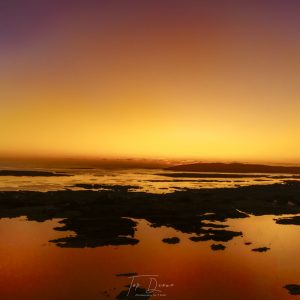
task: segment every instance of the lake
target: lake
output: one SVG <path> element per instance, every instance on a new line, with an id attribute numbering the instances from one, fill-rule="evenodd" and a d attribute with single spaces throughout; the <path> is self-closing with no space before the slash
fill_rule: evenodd
<path id="1" fill-rule="evenodd" d="M 281 190 L 290 175 L 258 174 L 254 176 L 232 178 L 228 175 L 215 178 L 210 174 L 206 177 L 187 176 L 175 177 L 163 170 L 66 170 L 60 169 L 53 172 L 66 172 L 74 176 L 59 177 L 2 176 L 0 183 L 1 192 L 0 247 L 0 297 L 5 300 L 20 299 L 26 300 L 55 299 L 67 300 L 72 299 L 188 299 L 192 300 L 241 299 L 294 299 L 284 285 L 300 283 L 300 263 L 298 256 L 300 249 L 300 225 L 277 224 L 274 219 L 284 219 L 300 215 L 298 200 L 298 185 Z M 239 202 L 241 196 L 262 198 L 261 193 L 267 193 L 275 202 L 267 200 L 260 205 L 255 202 Z M 211 199 L 212 205 L 198 204 L 199 190 Z M 239 199 L 234 202 L 227 202 L 230 209 L 218 202 L 224 191 L 224 199 Z M 127 186 L 126 190 L 108 190 L 110 186 Z M 113 228 L 113 232 L 106 236 L 102 228 L 109 224 L 106 230 Z M 146 205 L 145 209 L 139 210 L 136 203 L 144 199 L 140 207 Z M 125 218 L 129 223 L 113 227 Z M 296 199 L 284 199 L 288 191 L 293 191 L 288 196 Z M 70 204 L 68 197 L 74 197 L 75 204 Z M 99 222 L 86 226 L 81 222 L 94 222 Z M 167 213 L 171 202 L 175 206 Z M 186 211 L 181 207 L 190 207 L 194 208 Z M 159 205 L 168 200 L 166 207 Z M 159 213 L 154 208 L 157 204 Z M 65 204 L 63 209 L 60 201 Z M 255 189 L 254 195 L 251 186 Z"/>

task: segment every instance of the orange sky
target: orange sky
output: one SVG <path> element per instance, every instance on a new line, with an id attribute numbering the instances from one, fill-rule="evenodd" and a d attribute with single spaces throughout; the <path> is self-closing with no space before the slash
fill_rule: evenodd
<path id="1" fill-rule="evenodd" d="M 92 2 L 88 5 L 74 5 L 72 9 L 42 6 L 35 10 L 30 7 L 23 7 L 16 12 L 17 7 L 7 7 L 5 18 L 1 20 L 0 42 L 2 46 L 0 52 L 0 155 L 16 155 L 110 157 L 188 158 L 192 159 L 291 162 L 300 162 L 300 98 L 300 54 L 299 23 L 292 15 L 293 9 L 278 7 L 262 11 L 239 6 L 226 9 L 217 5 L 199 5 L 194 1 L 188 1 L 183 5 L 175 1 L 172 6 L 157 4 L 139 4 L 135 1 L 135 5 L 93 7 Z"/>

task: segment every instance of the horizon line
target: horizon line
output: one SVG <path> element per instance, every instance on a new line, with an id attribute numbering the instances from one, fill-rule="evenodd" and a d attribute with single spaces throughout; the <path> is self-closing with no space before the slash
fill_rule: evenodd
<path id="1" fill-rule="evenodd" d="M 270 161 L 263 159 L 225 159 L 207 158 L 175 157 L 154 157 L 122 156 L 108 156 L 110 155 L 102 156 L 89 156 L 59 155 L 55 156 L 41 155 L 0 155 L 0 160 L 3 162 L 62 162 L 93 163 L 110 162 L 128 162 L 137 163 L 139 162 L 168 164 L 173 163 L 183 164 L 192 163 L 219 163 L 230 164 L 234 163 L 249 164 L 255 164 L 278 165 L 300 165 L 300 160 L 288 160 L 284 161 L 279 159 Z"/>

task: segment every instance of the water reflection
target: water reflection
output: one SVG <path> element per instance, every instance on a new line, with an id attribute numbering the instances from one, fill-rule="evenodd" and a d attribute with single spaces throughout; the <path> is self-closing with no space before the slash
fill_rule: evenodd
<path id="1" fill-rule="evenodd" d="M 75 184 L 88 183 L 112 185 L 126 185 L 135 186 L 137 190 L 146 192 L 159 193 L 173 192 L 179 189 L 192 188 L 217 188 L 255 185 L 259 184 L 263 185 L 283 182 L 287 180 L 299 180 L 299 176 L 276 174 L 241 174 L 195 173 L 182 173 L 158 170 L 146 169 L 114 170 L 92 169 L 53 169 L 51 172 L 39 169 L 35 171 L 38 174 L 42 172 L 58 174 L 59 176 L 1 176 L 0 186 L 0 190 L 6 191 L 11 190 L 51 191 L 67 189 L 79 190 Z M 61 176 L 65 174 L 69 176 Z"/>
<path id="2" fill-rule="evenodd" d="M 127 178 L 115 185 L 108 181 L 80 181 L 76 176 L 87 177 L 87 173 L 59 179 L 61 186 L 69 189 L 43 192 L 23 191 L 0 191 L 0 299 L 92 299 L 138 299 L 160 297 L 174 300 L 193 299 L 290 299 L 300 283 L 300 266 L 297 259 L 300 248 L 300 226 L 294 225 L 300 223 L 300 186 L 298 182 L 292 181 L 281 184 L 246 186 L 237 188 L 218 188 L 186 189 L 165 193 L 149 193 Z M 37 177 L 33 182 L 48 180 L 57 180 L 52 178 L 42 179 Z M 144 176 L 159 176 L 152 173 Z"/>
<path id="3" fill-rule="evenodd" d="M 154 228 L 144 220 L 137 220 L 136 237 L 141 242 L 135 246 L 108 246 L 97 248 L 60 248 L 46 241 L 63 236 L 60 232 L 52 229 L 59 225 L 58 220 L 46 221 L 42 223 L 20 219 L 4 219 L 0 220 L 1 299 L 117 299 L 121 299 L 130 286 L 132 279 L 125 276 L 115 276 L 123 272 L 133 272 L 139 275 L 158 275 L 157 280 L 163 293 L 167 295 L 162 299 L 268 299 L 287 299 L 291 297 L 283 287 L 286 283 L 298 281 L 300 277 L 300 264 L 297 256 L 300 250 L 299 234 L 300 228 L 296 226 L 285 226 L 276 224 L 271 216 L 253 216 L 248 218 L 229 220 L 227 224 L 231 230 L 243 230 L 243 236 L 229 241 L 225 251 L 210 251 L 211 241 L 195 243 L 190 240 L 191 235 L 182 233 L 169 227 Z M 271 250 L 264 254 L 252 252 L 250 248 L 269 244 Z M 173 245 L 162 243 L 163 238 L 175 235 L 180 238 L 180 243 Z M 251 241 L 253 245 L 245 245 L 245 241 Z"/>

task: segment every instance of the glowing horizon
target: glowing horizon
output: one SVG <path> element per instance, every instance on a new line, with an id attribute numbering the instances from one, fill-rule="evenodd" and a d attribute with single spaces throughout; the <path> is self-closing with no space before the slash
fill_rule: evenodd
<path id="1" fill-rule="evenodd" d="M 0 156 L 88 157 L 132 157 L 209 160 L 217 161 L 290 162 L 300 163 L 300 141 L 299 137 L 300 121 L 299 81 L 300 75 L 300 22 L 296 12 L 300 4 L 267 1 L 263 4 L 225 4 L 220 1 L 210 4 L 205 1 L 166 1 L 162 3 L 149 3 L 137 1 L 112 3 L 87 1 L 75 1 L 71 7 L 66 1 L 44 1 L 40 3 L 17 1 L 17 5 L 6 3 L 0 15 L 0 122 L 1 129 Z"/>

